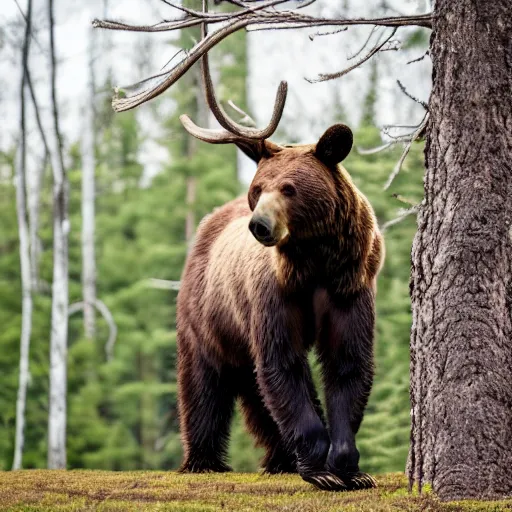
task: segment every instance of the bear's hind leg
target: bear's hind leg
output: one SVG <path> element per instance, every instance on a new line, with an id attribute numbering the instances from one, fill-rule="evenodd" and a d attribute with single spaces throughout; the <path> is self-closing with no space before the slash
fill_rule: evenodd
<path id="1" fill-rule="evenodd" d="M 202 355 L 190 353 L 183 345 L 178 352 L 178 373 L 180 428 L 184 451 L 184 460 L 180 468 L 181 472 L 224 472 L 232 470 L 226 461 L 230 425 L 234 408 L 235 394 L 235 387 L 232 372 L 229 368 L 222 368 L 218 369 L 211 365 Z"/>
<path id="2" fill-rule="evenodd" d="M 250 432 L 256 439 L 256 445 L 262 446 L 266 449 L 266 453 L 262 461 L 262 467 L 265 473 L 273 474 L 284 473 L 297 473 L 296 460 L 294 452 L 286 447 L 279 431 L 276 423 L 265 406 L 257 385 L 255 373 L 253 368 L 244 368 L 239 370 L 240 376 L 239 382 L 241 386 L 239 390 L 241 405 L 247 427 Z"/>

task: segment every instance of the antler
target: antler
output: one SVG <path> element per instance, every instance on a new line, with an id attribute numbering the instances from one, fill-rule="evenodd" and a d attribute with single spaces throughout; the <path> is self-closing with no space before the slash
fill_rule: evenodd
<path id="1" fill-rule="evenodd" d="M 210 109 L 219 123 L 225 130 L 217 130 L 202 128 L 198 126 L 186 115 L 180 116 L 180 120 L 187 131 L 195 137 L 201 140 L 212 143 L 222 143 L 239 142 L 243 140 L 249 139 L 254 141 L 267 139 L 275 132 L 281 119 L 287 96 L 287 82 L 281 80 L 276 96 L 272 117 L 267 127 L 261 130 L 243 126 L 237 123 L 230 118 L 216 99 L 210 71 L 208 54 L 206 51 L 201 58 L 201 69 L 207 103 Z M 201 36 L 203 40 L 207 35 L 207 25 L 203 22 L 201 25 Z M 207 14 L 207 0 L 203 0 L 203 13 Z"/>

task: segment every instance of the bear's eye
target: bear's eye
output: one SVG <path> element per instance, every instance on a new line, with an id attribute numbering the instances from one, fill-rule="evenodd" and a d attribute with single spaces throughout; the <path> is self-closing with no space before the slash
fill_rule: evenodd
<path id="1" fill-rule="evenodd" d="M 286 184 L 282 185 L 280 190 L 283 195 L 288 197 L 292 197 L 296 195 L 296 190 L 294 186 L 290 184 Z"/>

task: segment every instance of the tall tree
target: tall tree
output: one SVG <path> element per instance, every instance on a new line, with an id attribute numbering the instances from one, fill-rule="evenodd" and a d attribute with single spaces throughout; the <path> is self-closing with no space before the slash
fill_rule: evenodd
<path id="1" fill-rule="evenodd" d="M 430 119 L 427 127 L 425 197 L 418 219 L 418 231 L 413 245 L 411 291 L 413 314 L 411 342 L 411 382 L 412 422 L 411 470 L 417 482 L 430 481 L 441 498 L 498 497 L 512 494 L 512 110 L 512 3 L 508 0 L 463 0 L 456 2 L 436 0 L 431 45 L 433 68 L 433 87 L 429 103 Z"/>
<path id="2" fill-rule="evenodd" d="M 49 469 L 66 468 L 66 463 L 67 355 L 69 278 L 68 273 L 68 235 L 69 231 L 68 204 L 68 184 L 62 149 L 62 141 L 59 120 L 56 77 L 57 72 L 55 42 L 54 0 L 48 0 L 49 37 L 50 46 L 51 99 L 53 123 L 51 134 L 52 147 L 51 158 L 53 177 L 53 266 L 51 331 L 50 348 L 50 376 L 48 430 L 48 465 Z"/>
<path id="3" fill-rule="evenodd" d="M 95 34 L 90 31 L 89 48 L 89 58 L 87 92 L 86 101 L 84 107 L 84 128 L 81 141 L 82 159 L 82 201 L 81 205 L 82 217 L 82 276 L 83 298 L 84 330 L 87 339 L 93 339 L 95 334 L 96 273 L 95 242 L 95 171 L 96 167 L 95 148 L 95 83 L 94 70 Z"/>
<path id="4" fill-rule="evenodd" d="M 29 227 L 27 213 L 27 188 L 26 184 L 27 158 L 26 101 L 28 62 L 31 36 L 32 8 L 32 1 L 28 0 L 27 12 L 25 18 L 25 32 L 22 50 L 22 61 L 20 93 L 20 138 L 16 163 L 16 195 L 19 241 L 20 262 L 22 287 L 22 321 L 20 343 L 20 350 L 18 386 L 18 392 L 16 408 L 16 427 L 14 457 L 12 469 L 21 469 L 24 441 L 26 399 L 29 376 L 29 353 L 32 324 L 32 313 L 33 307 L 31 265 L 30 242 Z"/>

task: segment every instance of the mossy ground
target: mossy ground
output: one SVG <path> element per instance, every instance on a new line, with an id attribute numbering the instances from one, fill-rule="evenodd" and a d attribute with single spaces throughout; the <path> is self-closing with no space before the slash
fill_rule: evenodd
<path id="1" fill-rule="evenodd" d="M 180 511 L 192 512 L 229 511 L 323 512 L 346 511 L 378 512 L 399 511 L 493 511 L 512 510 L 512 500 L 500 502 L 474 502 L 440 503 L 432 493 L 426 491 L 421 495 L 408 493 L 404 474 L 396 473 L 377 477 L 378 488 L 373 490 L 342 493 L 321 492 L 294 475 L 278 476 L 239 473 L 199 475 L 185 475 L 172 472 L 149 472 L 63 471 L 30 470 L 0 473 L 0 509 L 14 511 Z"/>

